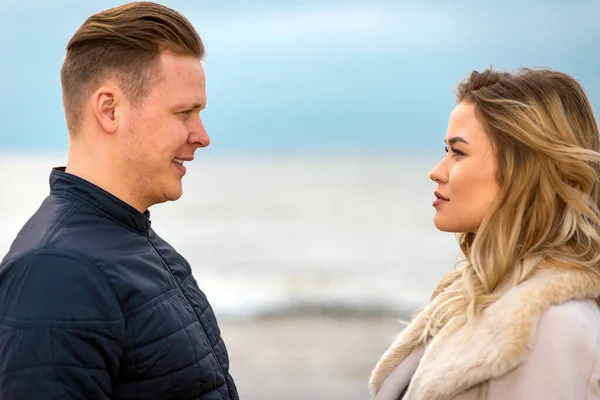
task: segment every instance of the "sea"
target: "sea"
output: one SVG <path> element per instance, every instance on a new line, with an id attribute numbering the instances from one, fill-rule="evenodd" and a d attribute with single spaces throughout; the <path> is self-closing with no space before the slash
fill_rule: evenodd
<path id="1" fill-rule="evenodd" d="M 204 156 L 198 152 L 184 179 L 184 195 L 179 200 L 154 206 L 150 209 L 153 228 L 190 261 L 193 273 L 219 318 L 237 320 L 301 314 L 368 315 L 396 315 L 404 317 L 426 303 L 437 281 L 460 260 L 460 252 L 454 234 L 438 231 L 433 224 L 434 209 L 431 204 L 435 185 L 427 176 L 437 160 L 412 159 L 396 156 L 362 155 L 268 155 Z M 0 154 L 0 176 L 3 194 L 0 198 L 0 258 L 8 251 L 14 237 L 49 192 L 48 178 L 51 168 L 65 163 L 66 154 L 33 154 Z"/>

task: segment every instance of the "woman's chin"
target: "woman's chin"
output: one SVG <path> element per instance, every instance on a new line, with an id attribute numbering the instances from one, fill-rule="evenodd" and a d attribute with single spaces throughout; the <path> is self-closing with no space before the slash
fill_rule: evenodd
<path id="1" fill-rule="evenodd" d="M 436 225 L 436 227 L 439 231 L 451 233 L 460 233 L 450 228 L 448 228 L 442 225 L 443 226 L 440 226 Z"/>
<path id="2" fill-rule="evenodd" d="M 437 212 L 433 219 L 434 225 L 438 230 L 445 232 L 451 232 L 451 231 L 447 229 L 449 228 L 447 221 L 444 221 L 444 219 L 440 217 L 438 213 Z"/>
<path id="3" fill-rule="evenodd" d="M 434 217 L 434 226 L 440 231 L 451 233 L 460 233 L 464 232 L 464 230 L 460 228 L 462 227 L 456 225 L 456 224 L 449 221 L 446 221 L 442 218 L 438 218 L 438 216 Z"/>

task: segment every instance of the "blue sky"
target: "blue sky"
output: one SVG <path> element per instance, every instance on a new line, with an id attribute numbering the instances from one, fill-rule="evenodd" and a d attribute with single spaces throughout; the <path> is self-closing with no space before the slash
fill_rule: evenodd
<path id="1" fill-rule="evenodd" d="M 600 2 L 576 0 L 569 3 L 560 1 L 423 1 L 290 0 L 286 1 L 198 0 L 160 1 L 182 12 L 194 23 L 207 48 L 205 64 L 209 104 L 203 115 L 212 140 L 211 152 L 245 152 L 284 151 L 323 152 L 441 151 L 448 116 L 454 104 L 454 87 L 459 80 L 471 71 L 492 65 L 503 70 L 523 66 L 547 66 L 570 73 L 584 84 L 597 111 L 600 106 L 600 56 L 597 50 L 600 39 Z M 67 40 L 90 14 L 122 3 L 118 1 L 100 0 L 85 2 L 77 0 L 0 0 L 0 52 L 2 59 L 0 66 L 0 150 L 57 151 L 66 149 L 67 137 L 60 98 L 59 72 Z"/>

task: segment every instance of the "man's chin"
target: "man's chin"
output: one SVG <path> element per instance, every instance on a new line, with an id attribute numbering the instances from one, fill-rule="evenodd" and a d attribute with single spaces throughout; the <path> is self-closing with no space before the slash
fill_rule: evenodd
<path id="1" fill-rule="evenodd" d="M 166 201 L 174 201 L 178 200 L 182 197 L 183 193 L 183 189 L 181 184 L 179 184 L 178 187 L 172 187 L 166 194 Z"/>

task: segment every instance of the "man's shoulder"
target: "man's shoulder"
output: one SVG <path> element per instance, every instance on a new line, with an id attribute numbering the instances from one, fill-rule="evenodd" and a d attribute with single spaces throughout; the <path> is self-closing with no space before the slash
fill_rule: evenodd
<path id="1" fill-rule="evenodd" d="M 38 322 L 60 323 L 75 317 L 79 320 L 95 321 L 120 320 L 122 316 L 119 301 L 110 284 L 90 259 L 74 251 L 50 247 L 45 247 L 29 252 L 11 264 L 5 264 L 0 267 L 0 316 L 5 324 L 12 322 L 19 324 L 29 321 L 33 323 Z"/>
<path id="2" fill-rule="evenodd" d="M 78 200 L 75 196 L 64 194 L 54 194 L 47 197 L 36 211 L 25 223 L 13 241 L 9 250 L 1 264 L 13 263 L 31 254 L 36 254 L 38 258 L 49 249 L 87 256 L 96 261 L 111 257 L 111 249 L 125 242 L 136 235 L 111 218 L 100 210 L 95 209 L 93 205 Z M 134 252 L 133 246 L 128 247 Z"/>
<path id="3" fill-rule="evenodd" d="M 68 216 L 74 213 L 79 206 L 77 204 L 58 201 L 52 196 L 48 196 L 43 201 L 38 208 L 25 222 L 12 242 L 8 252 L 4 257 L 0 265 L 11 264 L 31 254 L 35 254 L 47 245 L 59 227 L 61 222 L 68 220 Z"/>
<path id="4" fill-rule="evenodd" d="M 14 259 L 11 265 L 22 265 L 32 263 L 47 265 L 49 267 L 56 265 L 60 265 L 67 264 L 71 266 L 75 265 L 86 266 L 90 267 L 94 265 L 93 261 L 84 254 L 74 250 L 57 247 L 49 245 L 51 246 L 45 246 L 33 247 L 26 252 L 22 253 L 19 257 Z M 3 267 L 9 264 L 6 262 L 2 263 Z"/>
<path id="5" fill-rule="evenodd" d="M 11 258 L 9 253 L 0 266 L 0 287 L 2 287 L 7 279 L 13 279 L 16 275 L 23 282 L 30 278 L 29 274 L 33 272 L 37 274 L 49 275 L 64 280 L 80 279 L 83 275 L 94 274 L 100 274 L 99 269 L 93 259 L 82 253 L 73 250 L 50 246 L 32 248 L 30 251 L 19 254 Z"/>

